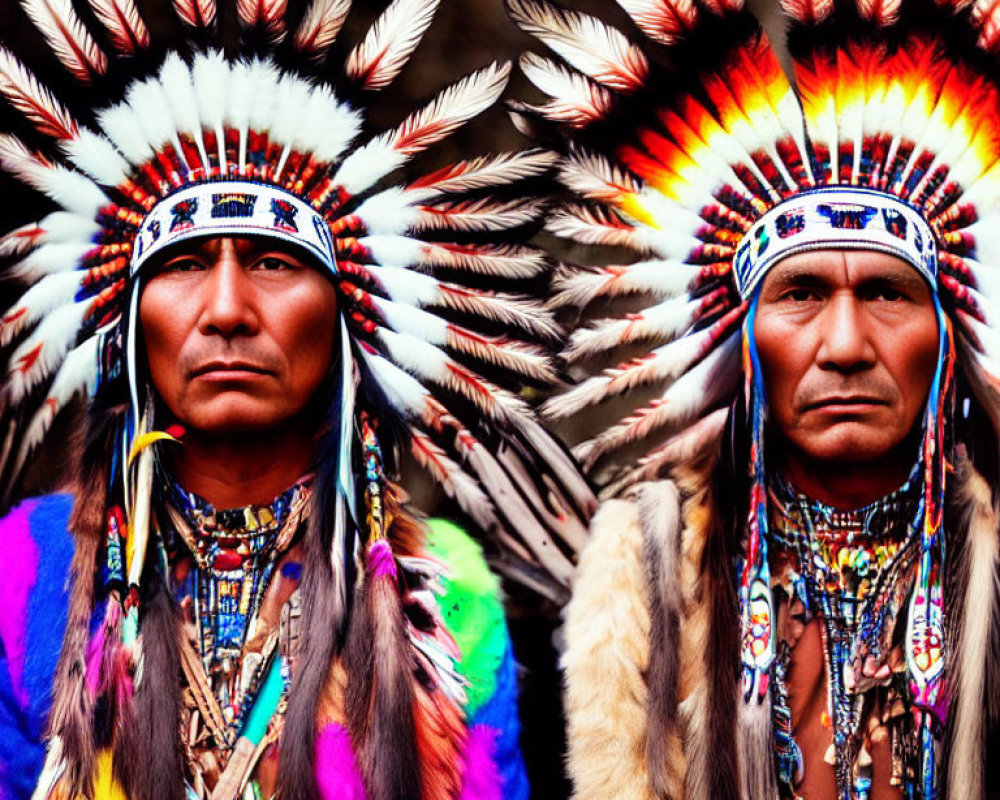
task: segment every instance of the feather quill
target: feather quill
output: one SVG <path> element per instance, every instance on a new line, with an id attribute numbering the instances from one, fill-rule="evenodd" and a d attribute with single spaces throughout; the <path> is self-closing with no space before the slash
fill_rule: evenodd
<path id="1" fill-rule="evenodd" d="M 363 40 L 349 55 L 345 68 L 346 75 L 365 89 L 378 90 L 388 85 L 403 68 L 432 21 L 440 0 L 394 0 L 376 21 Z"/>
<path id="2" fill-rule="evenodd" d="M 107 58 L 94 41 L 73 8 L 71 0 L 21 0 L 26 13 L 48 42 L 53 52 L 76 79 L 84 83 L 89 83 L 107 70 Z"/>
<path id="3" fill-rule="evenodd" d="M 628 41 L 624 35 L 594 17 L 578 12 L 561 9 L 540 0 L 508 0 L 508 8 L 513 18 L 524 31 L 535 36 L 564 58 L 568 63 L 599 83 L 618 91 L 629 92 L 641 87 L 648 75 L 649 65 L 640 49 Z"/>
<path id="4" fill-rule="evenodd" d="M 467 473 L 425 434 L 415 428 L 411 428 L 411 451 L 417 461 L 435 480 L 444 490 L 446 494 L 456 500 L 461 508 L 483 529 L 490 529 L 496 522 L 495 512 L 491 502 L 475 480 Z"/>
<path id="5" fill-rule="evenodd" d="M 76 270 L 68 270 L 47 275 L 28 289 L 21 297 L 0 319 L 0 347 L 7 347 L 15 337 L 54 310 L 72 302 L 79 289 L 83 273 Z"/>
<path id="6" fill-rule="evenodd" d="M 319 61 L 325 57 L 328 49 L 336 39 L 345 21 L 351 6 L 351 0 L 313 0 L 294 36 L 294 45 L 309 58 Z"/>
<path id="7" fill-rule="evenodd" d="M 0 47 L 0 90 L 12 105 L 26 117 L 40 132 L 58 139 L 72 139 L 77 133 L 77 124 L 68 111 L 7 48 Z"/>
<path id="8" fill-rule="evenodd" d="M 442 229 L 465 232 L 480 232 L 506 230 L 530 224 L 539 218 L 545 201 L 518 199 L 500 203 L 488 197 L 480 200 L 451 203 L 445 202 L 421 207 L 418 215 L 412 224 L 411 229 L 417 231 Z"/>

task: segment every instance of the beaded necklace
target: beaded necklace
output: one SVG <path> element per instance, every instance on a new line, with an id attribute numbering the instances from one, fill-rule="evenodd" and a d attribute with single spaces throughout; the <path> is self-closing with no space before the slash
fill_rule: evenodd
<path id="1" fill-rule="evenodd" d="M 838 800 L 867 800 L 871 790 L 870 734 L 881 720 L 887 724 L 892 741 L 893 785 L 911 786 L 919 775 L 919 751 L 909 715 L 900 713 L 909 700 L 904 660 L 893 648 L 894 633 L 914 580 L 921 537 L 913 525 L 920 500 L 919 472 L 914 473 L 902 487 L 884 498 L 855 511 L 841 511 L 800 494 L 782 478 L 772 482 L 770 535 L 775 546 L 776 582 L 784 586 L 789 602 L 802 602 L 805 621 L 816 615 L 820 617 L 827 679 L 829 720 L 833 734 L 831 759 L 835 770 Z M 791 653 L 791 643 L 782 642 L 774 670 L 774 711 L 779 770 L 788 790 L 802 759 L 791 735 L 791 722 L 784 680 Z"/>
<path id="2" fill-rule="evenodd" d="M 191 699 L 185 743 L 197 797 L 208 796 L 215 781 L 248 773 L 259 756 L 259 745 L 276 736 L 285 700 L 291 645 L 296 637 L 297 593 L 286 597 L 297 585 L 300 570 L 295 543 L 310 495 L 311 476 L 300 481 L 270 503 L 220 511 L 163 474 L 159 486 L 160 504 L 165 519 L 160 526 L 160 545 L 186 633 L 181 655 L 185 678 L 185 696 Z M 280 631 L 275 620 L 263 620 L 261 605 L 274 602 L 273 589 L 279 589 L 281 610 Z M 283 585 L 274 582 L 280 573 Z"/>

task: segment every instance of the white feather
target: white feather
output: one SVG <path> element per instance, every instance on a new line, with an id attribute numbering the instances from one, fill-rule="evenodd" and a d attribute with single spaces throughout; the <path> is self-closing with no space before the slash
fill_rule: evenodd
<path id="1" fill-rule="evenodd" d="M 155 150 L 159 150 L 167 143 L 175 140 L 177 131 L 162 84 L 154 78 L 132 84 L 126 95 L 126 101 L 132 109 L 147 140 Z"/>
<path id="2" fill-rule="evenodd" d="M 555 293 L 549 303 L 551 307 L 573 306 L 582 308 L 598 297 L 627 295 L 637 293 L 648 293 L 657 298 L 675 297 L 687 291 L 700 271 L 699 267 L 680 262 L 659 259 L 638 262 L 625 266 L 602 267 L 590 270 L 566 271 L 552 282 Z"/>
<path id="3" fill-rule="evenodd" d="M 394 332 L 385 328 L 378 328 L 378 336 L 388 355 L 403 369 L 422 381 L 429 381 L 462 394 L 479 409 L 497 421 L 515 424 L 517 417 L 528 415 L 527 406 L 517 397 L 461 366 L 438 348 L 413 336 Z"/>
<path id="4" fill-rule="evenodd" d="M 427 389 L 415 378 L 378 353 L 370 352 L 364 348 L 360 348 L 362 359 L 375 378 L 376 382 L 386 394 L 386 398 L 397 412 L 404 418 L 412 421 L 423 418 L 427 399 L 430 395 Z"/>
<path id="5" fill-rule="evenodd" d="M 468 76 L 446 89 L 425 107 L 411 114 L 396 128 L 380 135 L 349 155 L 340 166 L 333 180 L 350 194 L 358 194 L 400 166 L 411 156 L 425 149 L 445 137 L 466 121 L 492 105 L 503 90 L 509 75 L 510 65 L 495 63 Z"/>
<path id="6" fill-rule="evenodd" d="M 52 51 L 69 71 L 81 82 L 90 82 L 94 76 L 102 74 L 107 70 L 107 58 L 94 41 L 73 8 L 71 0 L 21 0 L 24 10 L 48 42 Z"/>
<path id="7" fill-rule="evenodd" d="M 562 65 L 533 53 L 525 53 L 518 62 L 526 77 L 541 91 L 554 99 L 536 108 L 548 119 L 580 127 L 604 116 L 610 108 L 613 96 L 610 91 L 587 77 Z"/>
<path id="8" fill-rule="evenodd" d="M 89 177 L 61 166 L 57 165 L 41 175 L 42 190 L 65 210 L 78 216 L 94 219 L 101 208 L 110 205 L 111 201 L 103 191 Z"/>
<path id="9" fill-rule="evenodd" d="M 27 426 L 12 473 L 18 474 L 30 455 L 43 440 L 56 416 L 76 395 L 81 393 L 86 397 L 92 396 L 96 389 L 98 374 L 98 356 L 99 336 L 92 336 L 79 346 L 69 352 L 58 371 L 46 397 Z"/>
<path id="10" fill-rule="evenodd" d="M 393 301 L 421 307 L 432 305 L 439 300 L 440 284 L 438 280 L 428 275 L 419 273 L 397 266 L 368 265 L 367 269 L 382 289 Z"/>
<path id="11" fill-rule="evenodd" d="M 16 336 L 55 309 L 71 303 L 79 290 L 84 273 L 76 270 L 68 270 L 47 275 L 28 289 L 15 304 L 0 319 L 0 347 L 7 346 Z"/>
<path id="12" fill-rule="evenodd" d="M 387 132 L 373 139 L 347 156 L 338 169 L 333 179 L 334 185 L 343 187 L 349 195 L 357 195 L 374 185 L 379 180 L 405 163 L 408 157 L 406 153 L 393 149 L 392 132 Z"/>
<path id="13" fill-rule="evenodd" d="M 18 280 L 25 283 L 34 283 L 49 275 L 64 272 L 75 272 L 83 258 L 94 249 L 93 243 L 68 242 L 64 243 L 46 243 L 38 247 L 13 266 L 12 275 Z"/>
<path id="14" fill-rule="evenodd" d="M 304 124 L 296 137 L 296 146 L 307 151 L 311 151 L 319 162 L 334 163 L 356 138 L 360 132 L 362 121 L 361 115 L 344 102 L 339 101 L 334 93 L 328 86 L 318 85 L 312 90 L 306 111 Z"/>
<path id="15" fill-rule="evenodd" d="M 563 355 L 567 360 L 572 361 L 609 351 L 623 344 L 650 339 L 655 340 L 669 340 L 686 331 L 691 324 L 701 303 L 700 299 L 691 299 L 685 294 L 646 308 L 626 318 L 600 320 L 591 327 L 579 329 L 573 334 Z"/>
<path id="16" fill-rule="evenodd" d="M 224 175 L 227 167 L 223 126 L 231 82 L 231 69 L 222 52 L 217 50 L 195 56 L 191 70 L 198 111 L 202 126 L 215 132 L 217 143 L 218 165 Z"/>
<path id="17" fill-rule="evenodd" d="M 346 62 L 345 71 L 348 77 L 359 82 L 365 89 L 381 89 L 390 83 L 404 66 L 430 24 L 440 0 L 394 0 L 376 21 L 363 40 L 350 54 Z"/>
<path id="18" fill-rule="evenodd" d="M 13 352 L 10 359 L 8 381 L 12 405 L 17 406 L 31 390 L 55 371 L 76 339 L 84 318 L 91 304 L 89 299 L 59 309 L 46 316 L 31 335 Z"/>
<path id="19" fill-rule="evenodd" d="M 426 435 L 411 427 L 411 450 L 416 459 L 434 478 L 442 487 L 447 495 L 455 499 L 463 510 L 484 529 L 489 529 L 496 521 L 495 511 L 491 501 L 482 490 L 476 480 L 466 473 L 460 465 L 452 459 Z"/>
<path id="20" fill-rule="evenodd" d="M 626 91 L 633 90 L 644 81 L 649 69 L 648 62 L 639 48 L 629 42 L 624 35 L 592 16 L 559 8 L 537 0 L 508 0 L 508 8 L 513 18 L 522 29 L 538 38 L 563 57 L 569 64 L 595 80 L 611 88 Z"/>
<path id="21" fill-rule="evenodd" d="M 96 236 L 103 228 L 92 219 L 63 211 L 49 213 L 39 224 L 44 230 L 43 243 L 69 243 L 92 244 Z"/>
<path id="22" fill-rule="evenodd" d="M 514 245 L 484 246 L 466 248 L 425 242 L 403 236 L 367 236 L 359 239 L 359 244 L 367 248 L 377 263 L 390 266 L 437 267 L 462 270 L 477 274 L 498 275 L 514 278 L 526 278 L 534 276 L 546 268 L 545 256 L 540 251 Z"/>
<path id="23" fill-rule="evenodd" d="M 353 214 L 363 222 L 368 233 L 374 235 L 386 235 L 401 234 L 412 226 L 419 218 L 419 211 L 411 206 L 413 196 L 398 187 L 391 187 L 363 201 Z"/>
<path id="24" fill-rule="evenodd" d="M 159 79 L 167 99 L 171 115 L 179 131 L 194 137 L 201 147 L 201 123 L 198 112 L 198 101 L 194 90 L 190 68 L 176 52 L 169 52 L 159 72 Z"/>
<path id="25" fill-rule="evenodd" d="M 282 77 L 278 87 L 274 109 L 268 128 L 271 140 L 282 145 L 289 145 L 296 141 L 302 125 L 306 120 L 305 115 L 312 90 L 312 84 L 290 73 L 286 73 Z"/>
<path id="26" fill-rule="evenodd" d="M 544 405 L 543 412 L 546 417 L 552 419 L 562 419 L 616 395 L 620 395 L 637 387 L 673 380 L 686 371 L 702 352 L 705 343 L 713 332 L 710 328 L 678 339 L 653 350 L 647 355 L 606 370 L 602 374 L 591 378 L 561 394 L 549 399 Z"/>
<path id="27" fill-rule="evenodd" d="M 322 59 L 330 45 L 334 42 L 347 16 L 352 0 L 313 0 L 294 36 L 294 43 L 298 48 L 317 60 Z"/>
<path id="28" fill-rule="evenodd" d="M 61 147 L 72 164 L 105 186 L 117 186 L 123 183 L 132 171 L 128 162 L 107 138 L 82 127 L 74 139 L 62 141 Z"/>
<path id="29" fill-rule="evenodd" d="M 412 184 L 410 188 L 428 189 L 438 193 L 453 192 L 464 192 L 496 186 L 506 186 L 512 183 L 542 174 L 559 160 L 557 154 L 541 150 L 534 150 L 520 153 L 503 153 L 492 156 L 486 156 L 453 165 L 418 181 Z"/>
<path id="30" fill-rule="evenodd" d="M 144 130 L 140 120 L 128 103 L 119 103 L 99 112 L 97 116 L 99 127 L 105 135 L 133 166 L 141 166 L 154 156 L 153 148 Z"/>
<path id="31" fill-rule="evenodd" d="M 605 429 L 596 437 L 574 448 L 574 454 L 586 469 L 591 468 L 601 457 L 615 449 L 641 440 L 655 430 L 685 427 L 732 392 L 741 374 L 738 367 L 740 334 L 738 330 L 696 366 L 671 385 L 659 399 L 618 423 Z"/>
<path id="32" fill-rule="evenodd" d="M 544 201 L 519 199 L 501 202 L 488 198 L 475 201 L 455 203 L 442 202 L 421 207 L 419 214 L 412 224 L 411 230 L 429 230 L 444 229 L 467 232 L 474 232 L 506 230 L 529 224 L 538 218 L 544 205 Z"/>

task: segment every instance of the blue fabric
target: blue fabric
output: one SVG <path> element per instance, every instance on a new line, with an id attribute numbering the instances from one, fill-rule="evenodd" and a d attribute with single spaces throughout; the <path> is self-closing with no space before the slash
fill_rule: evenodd
<path id="1" fill-rule="evenodd" d="M 509 637 L 504 657 L 497 674 L 497 687 L 492 697 L 479 710 L 469 722 L 470 727 L 481 724 L 489 726 L 498 732 L 494 761 L 503 780 L 503 800 L 527 800 L 530 794 L 527 774 L 519 745 L 520 725 L 518 715 L 518 687 L 515 661 Z"/>
<path id="2" fill-rule="evenodd" d="M 68 579 L 74 544 L 66 528 L 72 505 L 72 496 L 63 494 L 44 497 L 26 502 L 14 512 L 28 510 L 29 534 L 37 550 L 37 560 L 25 614 L 18 620 L 11 620 L 20 628 L 18 635 L 23 637 L 24 664 L 19 676 L 19 686 L 14 686 L 8 656 L 14 642 L 0 638 L 0 800 L 29 800 L 43 764 L 45 751 L 42 741 L 51 704 L 51 685 L 62 642 L 68 604 Z M 9 547 L 19 540 L 13 530 L 12 515 L 0 521 L 0 541 Z M 16 576 L 0 565 L 0 596 L 14 578 L 25 579 L 23 573 Z M 6 552 L 2 563 L 19 565 L 18 569 L 30 568 L 29 559 L 17 558 L 22 554 Z M 11 613 L 11 609 L 0 609 L 0 614 Z"/>

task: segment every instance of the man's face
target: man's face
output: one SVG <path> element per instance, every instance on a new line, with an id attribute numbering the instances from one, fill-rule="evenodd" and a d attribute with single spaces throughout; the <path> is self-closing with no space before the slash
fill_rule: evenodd
<path id="1" fill-rule="evenodd" d="M 267 430 L 295 417 L 305 407 L 325 378 L 332 361 L 337 330 L 336 293 L 330 281 L 294 250 L 268 239 L 215 238 L 191 242 L 169 252 L 163 265 L 147 283 L 140 300 L 139 315 L 153 384 L 160 397 L 178 420 L 187 427 L 207 433 L 225 434 Z"/>
<path id="2" fill-rule="evenodd" d="M 924 408 L 938 357 L 938 324 L 931 290 L 914 268 L 896 257 L 875 252 L 829 250 L 795 254 L 778 263 L 763 280 L 755 323 L 755 336 L 764 376 L 770 421 L 795 456 L 804 462 L 873 463 L 893 455 L 913 430 Z"/>

